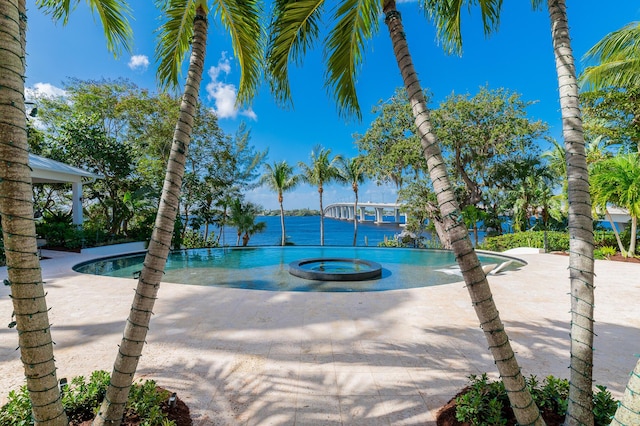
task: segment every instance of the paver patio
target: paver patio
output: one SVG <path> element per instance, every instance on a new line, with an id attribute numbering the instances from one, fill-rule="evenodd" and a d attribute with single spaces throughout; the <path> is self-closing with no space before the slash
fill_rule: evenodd
<path id="1" fill-rule="evenodd" d="M 495 368 L 463 283 L 416 289 L 369 293 L 315 293 L 275 292 L 182 285 L 165 283 L 161 287 L 137 378 L 157 380 L 158 384 L 174 391 L 186 402 L 197 425 L 434 425 L 436 411 L 466 384 L 468 375 L 489 372 L 495 377 Z M 133 295 L 135 280 L 84 275 L 73 272 L 70 267 L 93 256 L 88 254 L 44 253 L 48 256 L 60 255 L 42 262 L 59 378 L 87 375 L 95 369 L 111 370 Z M 520 270 L 490 277 L 493 294 L 525 375 L 568 377 L 569 354 L 569 302 L 568 257 L 549 254 L 517 255 L 529 263 Z M 640 317 L 637 306 L 640 299 L 640 265 L 596 261 L 596 298 L 595 383 L 607 386 L 619 399 L 640 351 Z M 18 388 L 23 382 L 16 331 L 5 326 L 0 331 L 0 404 L 4 404 L 9 390 Z M 0 317 L 9 324 L 12 310 L 8 286 L 0 286 Z M 0 278 L 6 278 L 6 268 L 0 268 Z"/>

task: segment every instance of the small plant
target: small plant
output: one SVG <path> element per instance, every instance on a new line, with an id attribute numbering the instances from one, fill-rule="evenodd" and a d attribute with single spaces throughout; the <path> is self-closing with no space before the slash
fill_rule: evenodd
<path id="1" fill-rule="evenodd" d="M 70 422 L 79 423 L 94 418 L 99 406 L 105 395 L 110 379 L 109 373 L 105 371 L 94 371 L 88 381 L 81 375 L 72 379 L 70 384 L 63 389 L 62 402 Z M 142 383 L 133 384 L 129 393 L 129 398 L 127 404 L 127 414 L 139 418 L 142 426 L 175 426 L 175 422 L 168 420 L 166 416 L 162 411 L 162 404 L 169 399 L 169 392 L 158 390 L 155 381 L 149 380 Z M 8 402 L 0 410 L 0 426 L 29 426 L 34 424 L 31 413 L 31 403 L 26 384 L 17 391 L 12 390 L 8 396 Z"/>
<path id="2" fill-rule="evenodd" d="M 605 246 L 594 249 L 594 257 L 597 259 L 609 259 L 610 257 L 611 256 L 615 255 L 617 251 L 615 247 L 609 246 Z"/>
<path id="3" fill-rule="evenodd" d="M 512 412 L 509 403 L 506 391 L 501 381 L 489 381 L 485 372 L 482 376 L 469 375 L 471 382 L 466 392 L 456 398 L 456 417 L 458 421 L 468 423 L 473 426 L 506 425 Z M 569 391 L 569 380 L 549 376 L 540 384 L 535 375 L 525 379 L 526 385 L 538 407 L 543 410 L 564 416 L 567 410 Z M 618 404 L 606 387 L 598 385 L 593 397 L 594 407 L 594 426 L 608 426 L 615 412 Z"/>
<path id="4" fill-rule="evenodd" d="M 612 397 L 612 396 L 605 386 L 599 385 L 595 385 L 598 391 L 594 393 L 594 424 L 598 426 L 601 425 L 609 425 L 613 416 L 614 416 L 619 403 Z"/>
<path id="5" fill-rule="evenodd" d="M 496 381 L 490 382 L 485 372 L 480 377 L 473 375 L 469 376 L 471 383 L 468 391 L 464 394 L 456 398 L 456 417 L 459 422 L 468 422 L 473 426 L 498 426 L 508 424 L 502 413 L 504 408 L 503 402 L 506 396 L 506 392 L 501 381 Z"/>
<path id="6" fill-rule="evenodd" d="M 26 426 L 34 424 L 31 414 L 31 403 L 26 385 L 23 385 L 18 391 L 12 390 L 9 392 L 8 399 L 8 403 L 3 406 L 0 410 L 0 426 Z"/>

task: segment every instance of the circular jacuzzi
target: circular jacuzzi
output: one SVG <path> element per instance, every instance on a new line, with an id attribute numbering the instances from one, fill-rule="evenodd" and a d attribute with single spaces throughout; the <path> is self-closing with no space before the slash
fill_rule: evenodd
<path id="1" fill-rule="evenodd" d="M 289 273 L 294 276 L 309 280 L 328 281 L 361 281 L 380 278 L 382 275 L 382 267 L 379 263 L 361 259 L 351 258 L 312 258 L 295 261 L 289 264 Z"/>

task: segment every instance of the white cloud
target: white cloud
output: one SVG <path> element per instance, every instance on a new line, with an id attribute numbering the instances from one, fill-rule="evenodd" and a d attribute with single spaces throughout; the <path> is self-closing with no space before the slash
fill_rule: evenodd
<path id="1" fill-rule="evenodd" d="M 138 71 L 146 71 L 150 63 L 147 55 L 133 55 L 129 61 L 128 66 L 131 70 Z"/>
<path id="2" fill-rule="evenodd" d="M 44 83 L 40 82 L 34 84 L 32 88 L 25 87 L 25 96 L 26 100 L 32 100 L 39 97 L 53 98 L 58 97 L 65 97 L 67 93 L 64 89 L 55 86 L 49 83 Z"/>
<path id="3" fill-rule="evenodd" d="M 222 52 L 219 60 L 217 66 L 212 66 L 207 73 L 212 82 L 207 84 L 206 89 L 209 99 L 213 99 L 215 104 L 214 111 L 219 118 L 235 118 L 239 115 L 247 117 L 253 120 L 257 120 L 257 116 L 251 108 L 244 110 L 238 110 L 236 107 L 237 93 L 237 89 L 235 85 L 220 81 L 220 77 L 225 77 L 231 73 L 231 64 L 226 52 Z"/>

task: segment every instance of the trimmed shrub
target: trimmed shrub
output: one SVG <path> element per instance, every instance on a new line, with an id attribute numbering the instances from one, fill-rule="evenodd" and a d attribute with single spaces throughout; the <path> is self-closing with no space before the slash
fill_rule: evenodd
<path id="1" fill-rule="evenodd" d="M 493 237 L 487 237 L 481 245 L 480 243 L 480 248 L 487 250 L 499 252 L 519 247 L 525 247 L 544 248 L 544 231 L 526 231 L 509 234 L 505 234 Z M 547 231 L 548 251 L 565 251 L 569 249 L 569 236 L 567 232 L 551 231 Z"/>

